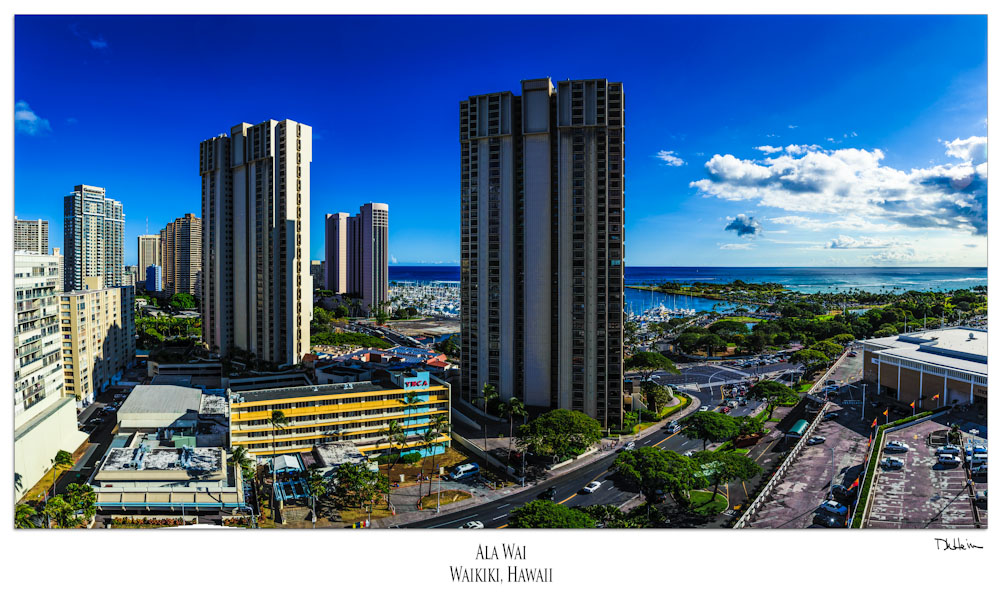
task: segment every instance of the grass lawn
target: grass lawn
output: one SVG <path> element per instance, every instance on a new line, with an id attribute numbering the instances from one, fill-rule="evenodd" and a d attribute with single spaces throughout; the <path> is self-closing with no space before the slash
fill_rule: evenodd
<path id="1" fill-rule="evenodd" d="M 470 493 L 459 490 L 445 490 L 441 492 L 440 506 L 468 499 L 472 497 Z M 425 496 L 421 500 L 421 507 L 425 509 L 431 509 L 435 508 L 437 504 L 436 499 L 436 494 L 430 494 Z"/>
<path id="2" fill-rule="evenodd" d="M 715 515 L 721 512 L 727 508 L 727 498 L 722 494 L 718 493 L 712 498 L 710 492 L 704 491 L 690 491 L 691 507 L 692 511 L 700 515 L 709 516 Z"/>
<path id="3" fill-rule="evenodd" d="M 349 526 L 353 523 L 368 519 L 373 520 L 392 516 L 392 512 L 385 507 L 385 503 L 383 503 L 372 509 L 371 513 L 363 509 L 346 509 L 340 511 L 341 522 Z"/>
<path id="4" fill-rule="evenodd" d="M 406 465 L 400 462 L 392 469 L 392 482 L 399 482 L 399 475 L 404 473 L 406 482 L 415 482 L 418 475 L 422 474 L 429 475 L 432 471 L 433 457 L 426 457 L 411 465 Z M 434 457 L 435 469 L 436 473 L 440 466 L 445 468 L 447 472 L 450 467 L 469 460 L 469 457 L 459 452 L 451 447 L 448 447 L 445 452 Z M 388 465 L 379 465 L 380 472 L 386 474 Z"/>
<path id="5" fill-rule="evenodd" d="M 757 323 L 762 321 L 763 319 L 753 317 L 741 316 L 736 317 L 727 317 L 726 319 L 722 319 L 717 322 L 728 322 L 751 323 Z"/>
<path id="6" fill-rule="evenodd" d="M 813 384 L 812 382 L 808 382 L 799 384 L 793 388 L 795 392 L 801 393 L 805 393 L 809 391 Z"/>

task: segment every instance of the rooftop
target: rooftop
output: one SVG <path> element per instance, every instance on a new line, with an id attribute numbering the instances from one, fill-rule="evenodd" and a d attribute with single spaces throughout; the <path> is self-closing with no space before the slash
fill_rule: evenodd
<path id="1" fill-rule="evenodd" d="M 869 340 L 865 343 L 880 348 L 878 354 L 987 375 L 987 330 L 962 327 L 952 328 L 911 333 Z"/>
<path id="2" fill-rule="evenodd" d="M 107 471 L 177 471 L 210 473 L 221 470 L 223 466 L 223 449 L 218 447 L 202 448 L 184 448 L 150 447 L 144 443 L 134 448 L 111 448 L 100 470 Z"/>
<path id="3" fill-rule="evenodd" d="M 118 413 L 145 413 L 156 414 L 193 411 L 198 412 L 201 405 L 202 394 L 199 389 L 172 385 L 136 385 L 120 409 Z"/>
<path id="4" fill-rule="evenodd" d="M 365 463 L 367 460 L 352 442 L 334 442 L 316 445 L 314 449 L 315 454 L 323 467 L 336 467 L 342 464 L 350 463 L 353 464 Z"/>
<path id="5" fill-rule="evenodd" d="M 244 391 L 230 395 L 234 402 L 251 402 L 304 397 L 348 394 L 379 391 L 398 391 L 402 389 L 397 386 L 380 382 L 363 381 L 346 383 L 291 387 Z"/>
<path id="6" fill-rule="evenodd" d="M 201 405 L 199 411 L 200 414 L 211 415 L 226 415 L 228 411 L 228 402 L 225 397 L 214 395 L 206 395 L 202 397 Z"/>

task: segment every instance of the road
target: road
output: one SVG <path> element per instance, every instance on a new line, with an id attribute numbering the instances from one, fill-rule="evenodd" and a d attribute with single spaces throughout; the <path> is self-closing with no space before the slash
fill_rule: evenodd
<path id="1" fill-rule="evenodd" d="M 511 511 L 526 503 L 536 499 L 542 491 L 551 486 L 556 488 L 555 502 L 570 507 L 604 504 L 621 505 L 636 495 L 638 491 L 622 488 L 612 477 L 611 467 L 616 457 L 613 453 L 591 464 L 521 491 L 513 491 L 512 495 L 493 502 L 402 526 L 408 528 L 457 528 L 470 521 L 481 521 L 486 528 L 502 528 L 508 525 Z M 720 387 L 724 382 L 737 380 L 754 375 L 768 375 L 791 369 L 786 362 L 750 369 L 740 369 L 728 366 L 706 365 L 683 367 L 683 375 L 659 373 L 651 377 L 663 384 L 671 383 L 681 386 L 687 383 L 699 386 L 697 390 L 687 389 L 687 393 L 697 396 L 702 403 L 715 407 L 720 401 Z M 687 439 L 681 432 L 672 434 L 659 427 L 637 443 L 637 447 L 652 446 L 681 453 L 702 450 L 702 441 Z M 746 496 L 743 485 L 721 487 L 721 492 L 728 495 L 730 506 L 743 503 Z M 730 413 L 736 417 L 749 413 L 760 404 L 753 401 L 746 406 L 737 408 Z M 593 480 L 603 485 L 593 494 L 581 493 L 582 488 Z"/>

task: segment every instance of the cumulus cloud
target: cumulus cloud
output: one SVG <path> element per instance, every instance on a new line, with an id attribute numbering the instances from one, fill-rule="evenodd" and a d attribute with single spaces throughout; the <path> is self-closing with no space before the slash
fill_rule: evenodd
<path id="1" fill-rule="evenodd" d="M 390 255 L 390 261 L 389 259 L 390 264 L 396 264 L 399 262 L 393 254 Z"/>
<path id="2" fill-rule="evenodd" d="M 681 166 L 686 164 L 684 160 L 677 156 L 674 151 L 662 150 L 655 155 L 660 160 L 665 164 L 669 166 Z"/>
<path id="3" fill-rule="evenodd" d="M 820 146 L 812 144 L 810 145 L 800 145 L 793 144 L 785 146 L 785 150 L 787 154 L 796 155 L 805 154 L 812 151 L 818 151 L 822 149 Z"/>
<path id="4" fill-rule="evenodd" d="M 727 243 L 725 244 L 718 244 L 718 248 L 722 250 L 749 250 L 755 247 L 750 243 Z"/>
<path id="5" fill-rule="evenodd" d="M 773 146 L 769 145 L 765 145 L 754 148 L 757 150 L 761 151 L 766 154 L 771 154 L 778 153 L 783 151 L 782 147 Z"/>
<path id="6" fill-rule="evenodd" d="M 18 101 L 15 105 L 15 125 L 16 131 L 30 135 L 37 135 L 52 131 L 48 120 L 40 117 L 31 109 L 27 102 L 23 101 Z"/>
<path id="7" fill-rule="evenodd" d="M 831 240 L 825 247 L 832 249 L 871 249 L 888 248 L 893 244 L 890 241 L 877 239 L 869 237 L 863 237 L 855 238 L 845 235 L 840 235 L 836 238 Z"/>
<path id="8" fill-rule="evenodd" d="M 972 136 L 964 140 L 957 138 L 951 142 L 947 141 L 943 142 L 947 149 L 946 154 L 953 157 L 959 158 L 964 161 L 977 165 L 987 162 L 987 137 L 981 136 Z"/>
<path id="9" fill-rule="evenodd" d="M 739 214 L 736 218 L 726 217 L 731 222 L 723 229 L 726 231 L 734 231 L 739 237 L 746 236 L 754 236 L 762 233 L 762 225 L 753 217 L 747 216 L 744 214 Z"/>
<path id="10" fill-rule="evenodd" d="M 916 251 L 912 248 L 908 247 L 906 248 L 891 248 L 878 253 L 873 254 L 865 258 L 864 260 L 871 263 L 898 263 L 906 261 L 916 262 Z"/>
<path id="11" fill-rule="evenodd" d="M 878 149 L 871 150 L 852 148 L 826 150 L 814 147 L 797 147 L 805 152 L 801 155 L 791 152 L 759 159 L 741 159 L 729 154 L 712 156 L 705 164 L 707 177 L 689 184 L 707 195 L 731 201 L 756 201 L 759 206 L 773 207 L 789 212 L 851 216 L 870 226 L 902 227 L 916 229 L 926 228 L 967 231 L 979 235 L 987 235 L 987 166 L 984 139 L 975 137 L 946 143 L 948 155 L 964 160 L 959 164 L 949 163 L 905 171 L 883 165 L 884 153 Z"/>

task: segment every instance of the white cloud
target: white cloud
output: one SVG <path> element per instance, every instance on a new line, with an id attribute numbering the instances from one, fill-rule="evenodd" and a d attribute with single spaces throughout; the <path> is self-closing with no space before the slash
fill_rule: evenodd
<path id="1" fill-rule="evenodd" d="M 892 246 L 893 242 L 869 237 L 863 237 L 855 238 L 845 235 L 840 235 L 836 238 L 831 240 L 825 247 L 832 249 L 871 249 L 888 248 Z"/>
<path id="2" fill-rule="evenodd" d="M 812 144 L 810 145 L 800 145 L 793 144 L 785 146 L 786 153 L 793 155 L 805 154 L 812 151 L 818 151 L 822 149 L 820 146 Z"/>
<path id="3" fill-rule="evenodd" d="M 389 259 L 390 264 L 397 264 L 397 262 L 398 262 L 396 258 L 392 253 L 390 256 L 390 261 Z"/>
<path id="4" fill-rule="evenodd" d="M 956 139 L 951 142 L 947 141 L 943 142 L 947 148 L 946 153 L 947 155 L 962 159 L 963 161 L 978 165 L 987 162 L 987 137 L 981 136 L 972 136 L 964 140 Z"/>
<path id="5" fill-rule="evenodd" d="M 937 229 L 966 231 L 979 235 L 987 235 L 987 162 L 975 163 L 984 154 L 979 138 L 947 142 L 947 151 L 959 158 L 971 159 L 961 164 L 944 164 L 904 171 L 883 165 L 884 153 L 878 149 L 809 150 L 802 157 L 786 154 L 758 159 L 739 159 L 729 154 L 715 155 L 705 163 L 707 177 L 689 184 L 705 194 L 730 201 L 755 201 L 760 206 L 777 208 L 793 213 L 827 214 L 845 219 L 850 216 L 871 228 Z"/>
<path id="6" fill-rule="evenodd" d="M 788 125 L 789 130 L 790 129 L 794 129 L 798 128 L 798 125 Z"/>
<path id="7" fill-rule="evenodd" d="M 755 247 L 754 244 L 748 243 L 728 243 L 724 244 L 718 244 L 718 248 L 722 250 L 749 250 Z"/>
<path id="8" fill-rule="evenodd" d="M 767 154 L 771 154 L 778 153 L 783 151 L 782 147 L 773 146 L 769 145 L 765 145 L 754 148 L 757 150 L 759 150 Z"/>
<path id="9" fill-rule="evenodd" d="M 665 150 L 661 150 L 655 156 L 669 166 L 681 166 L 687 163 L 677 156 L 674 151 Z"/>
<path id="10" fill-rule="evenodd" d="M 723 229 L 726 231 L 735 231 L 739 237 L 746 236 L 754 236 L 762 233 L 762 225 L 752 216 L 747 216 L 744 214 L 740 214 L 735 218 L 727 217 L 729 224 Z"/>
<path id="11" fill-rule="evenodd" d="M 891 248 L 864 258 L 865 261 L 872 263 L 889 263 L 912 262 L 918 262 L 916 259 L 916 251 L 912 248 Z"/>
<path id="12" fill-rule="evenodd" d="M 31 135 L 36 135 L 52 131 L 48 120 L 40 117 L 32 111 L 27 102 L 23 101 L 18 101 L 15 105 L 15 125 L 16 131 Z"/>

